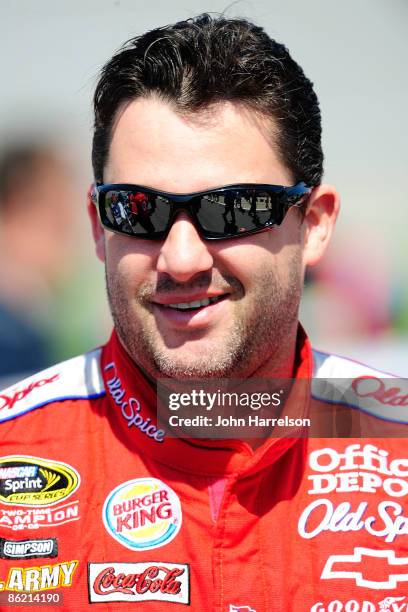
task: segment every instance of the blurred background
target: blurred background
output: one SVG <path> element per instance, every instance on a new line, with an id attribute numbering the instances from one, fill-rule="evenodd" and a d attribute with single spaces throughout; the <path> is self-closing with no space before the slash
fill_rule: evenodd
<path id="1" fill-rule="evenodd" d="M 285 44 L 313 82 L 321 103 L 325 160 L 325 180 L 336 185 L 342 197 L 342 209 L 333 243 L 324 262 L 308 274 L 301 317 L 315 347 L 347 355 L 402 376 L 408 376 L 408 250 L 405 181 L 407 172 L 408 90 L 406 71 L 408 60 L 408 3 L 404 0 L 344 0 L 341 4 L 333 0 L 262 0 L 228 3 L 218 0 L 149 0 L 68 0 L 2 0 L 0 132 L 0 377 L 10 380 L 103 343 L 110 333 L 111 324 L 105 296 L 103 268 L 95 258 L 85 209 L 87 189 L 91 181 L 92 95 L 100 68 L 125 40 L 144 31 L 207 11 L 246 17 L 265 27 L 270 35 Z M 23 333 L 25 342 L 15 342 Z"/>

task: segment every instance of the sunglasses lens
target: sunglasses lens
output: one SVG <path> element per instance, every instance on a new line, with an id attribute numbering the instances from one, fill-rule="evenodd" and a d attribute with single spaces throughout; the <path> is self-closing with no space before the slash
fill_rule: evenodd
<path id="1" fill-rule="evenodd" d="M 310 190 L 303 182 L 291 187 L 246 185 L 227 187 L 199 194 L 174 195 L 128 185 L 101 185 L 99 193 L 99 210 L 102 223 L 106 228 L 117 232 L 148 239 L 164 240 L 173 220 L 180 210 L 185 210 L 190 215 L 202 237 L 209 239 L 220 239 L 244 235 L 250 232 L 256 232 L 272 226 L 281 224 L 288 209 L 299 202 Z"/>
<path id="2" fill-rule="evenodd" d="M 168 223 L 170 208 L 168 200 L 160 196 L 140 191 L 112 190 L 107 190 L 104 196 L 104 205 L 101 212 L 102 222 L 109 228 L 119 232 L 138 236 L 159 237 L 164 231 Z"/>
<path id="3" fill-rule="evenodd" d="M 283 208 L 281 198 L 278 193 L 261 190 L 239 189 L 241 190 L 228 190 L 211 193 L 200 198 L 195 210 L 197 218 L 206 236 L 212 238 L 232 236 L 237 236 L 243 233 L 282 223 L 283 215 Z"/>

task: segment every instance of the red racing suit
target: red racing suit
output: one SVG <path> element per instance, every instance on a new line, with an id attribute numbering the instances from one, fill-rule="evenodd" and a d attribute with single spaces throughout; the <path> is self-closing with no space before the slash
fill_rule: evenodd
<path id="1" fill-rule="evenodd" d="M 407 397 L 393 379 L 347 359 L 312 351 L 306 336 L 299 330 L 295 376 L 309 380 L 313 374 L 320 379 L 348 377 L 364 385 L 352 387 L 367 404 L 359 411 L 350 403 L 325 397 L 324 391 L 312 392 L 304 403 L 305 412 L 329 420 L 343 410 L 358 418 L 363 437 L 271 437 L 255 450 L 240 440 L 194 440 L 167 437 L 157 425 L 155 391 L 121 346 L 114 332 L 106 346 L 48 369 L 0 393 L 0 610 L 9 610 L 11 604 L 26 609 L 96 610 L 111 611 L 135 610 L 181 612 L 185 610 L 227 612 L 268 612 L 408 610 L 408 455 L 408 443 L 394 432 L 405 431 Z"/>

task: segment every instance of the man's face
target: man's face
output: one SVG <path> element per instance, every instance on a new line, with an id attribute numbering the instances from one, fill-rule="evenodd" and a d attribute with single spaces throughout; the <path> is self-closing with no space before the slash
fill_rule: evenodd
<path id="1" fill-rule="evenodd" d="M 283 374 L 292 358 L 303 275 L 301 252 L 302 232 L 299 212 L 291 209 L 280 228 L 246 237 L 219 241 L 206 241 L 201 238 L 188 215 L 183 212 L 176 219 L 166 239 L 160 242 L 144 240 L 106 232 L 100 236 L 99 253 L 106 260 L 106 277 L 111 310 L 120 339 L 132 358 L 152 376 L 188 377 L 213 376 L 246 376 L 264 371 L 265 363 L 275 375 Z M 245 109 L 231 104 L 217 105 L 208 112 L 186 117 L 176 114 L 168 104 L 155 98 L 135 100 L 123 107 L 116 118 L 104 180 L 110 183 L 133 183 L 175 193 L 188 193 L 235 183 L 262 183 L 292 185 L 293 178 L 273 147 L 270 126 Z M 177 308 L 177 304 L 187 303 L 194 309 Z"/>

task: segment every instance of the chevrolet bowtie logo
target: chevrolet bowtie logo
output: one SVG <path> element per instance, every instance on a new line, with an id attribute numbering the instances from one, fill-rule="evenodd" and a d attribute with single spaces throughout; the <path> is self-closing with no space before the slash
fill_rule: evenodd
<path id="1" fill-rule="evenodd" d="M 408 582 L 408 557 L 395 557 L 395 550 L 376 550 L 360 547 L 355 547 L 352 555 L 331 555 L 326 563 L 321 576 L 322 579 L 354 579 L 357 586 L 375 589 L 390 589 L 397 588 L 399 582 Z M 373 580 L 365 577 L 370 569 L 372 574 L 372 566 L 380 563 L 383 558 L 383 575 L 388 574 L 386 580 Z M 346 563 L 349 567 L 347 569 L 343 568 Z M 392 569 L 394 572 L 390 573 Z"/>

